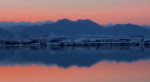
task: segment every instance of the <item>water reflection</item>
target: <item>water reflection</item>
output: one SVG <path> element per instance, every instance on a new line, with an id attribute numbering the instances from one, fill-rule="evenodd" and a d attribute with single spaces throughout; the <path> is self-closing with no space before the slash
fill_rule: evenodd
<path id="1" fill-rule="evenodd" d="M 150 47 L 140 47 L 122 46 L 110 46 L 92 47 L 52 47 L 42 47 L 38 46 L 22 47 L 17 47 L 1 46 L 0 49 L 0 64 L 1 66 L 14 65 L 45 65 L 47 66 L 56 65 L 60 67 L 67 68 L 71 66 L 85 67 L 89 67 L 99 62 L 107 61 L 110 62 L 128 62 L 128 63 L 132 62 L 148 60 L 150 59 Z"/>

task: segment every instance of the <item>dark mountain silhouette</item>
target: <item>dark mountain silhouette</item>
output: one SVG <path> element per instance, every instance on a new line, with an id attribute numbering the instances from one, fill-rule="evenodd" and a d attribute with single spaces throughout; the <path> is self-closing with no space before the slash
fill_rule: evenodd
<path id="1" fill-rule="evenodd" d="M 0 28 L 0 36 L 3 36 L 12 35 L 12 33 L 2 28 Z"/>
<path id="2" fill-rule="evenodd" d="M 21 32 L 26 28 L 30 26 L 24 25 L 16 25 L 18 26 L 13 26 L 6 28 L 5 29 L 10 32 L 14 34 L 20 34 L 20 32 Z"/>
<path id="3" fill-rule="evenodd" d="M 23 34 L 36 35 L 46 35 L 50 34 L 61 35 L 94 35 L 99 33 L 100 32 L 100 28 L 102 28 L 102 26 L 97 24 L 90 20 L 83 20 L 73 21 L 66 19 L 61 19 L 63 20 L 58 20 L 57 22 L 50 24 L 46 24 L 42 26 L 37 26 L 29 27 L 23 30 Z"/>
<path id="4" fill-rule="evenodd" d="M 48 35 L 52 34 L 57 35 L 150 35 L 150 29 L 144 28 L 140 26 L 131 24 L 117 24 L 107 28 L 103 27 L 103 26 L 96 23 L 92 21 L 87 19 L 88 20 L 81 20 L 73 21 L 66 19 L 61 19 L 63 20 L 58 20 L 57 22 L 50 24 L 45 24 L 41 26 L 34 26 L 26 28 L 23 30 L 22 34 L 31 35 Z"/>
<path id="5" fill-rule="evenodd" d="M 150 35 L 150 30 L 146 28 L 141 27 L 141 26 L 130 24 L 117 24 L 109 28 L 104 29 L 107 31 L 103 31 L 106 33 L 104 34 L 117 35 Z"/>
<path id="6" fill-rule="evenodd" d="M 140 25 L 143 27 L 150 29 L 150 25 Z"/>
<path id="7" fill-rule="evenodd" d="M 115 25 L 116 24 L 110 24 L 112 23 L 104 25 L 102 26 L 105 27 L 111 27 Z"/>
<path id="8" fill-rule="evenodd" d="M 50 24 L 54 22 L 47 20 L 49 21 L 39 22 L 32 23 L 30 22 L 0 22 L 0 27 L 1 27 L 6 30 L 12 33 L 16 34 L 20 34 L 21 31 L 22 33 L 22 30 L 28 27 L 36 25 L 39 26 L 46 24 Z"/>
<path id="9" fill-rule="evenodd" d="M 33 23 L 29 22 L 0 22 L 0 26 L 2 27 L 0 35 L 6 35 L 7 33 L 9 34 L 11 33 L 19 35 L 70 35 L 68 36 L 75 35 L 121 35 L 142 35 L 149 36 L 150 34 L 150 29 L 148 29 L 148 26 L 135 25 L 131 24 L 118 24 L 114 25 L 112 24 L 104 25 L 100 25 L 88 19 L 84 20 L 70 21 L 72 20 L 67 19 L 63 19 L 55 22 L 50 21 L 40 22 Z"/>
<path id="10" fill-rule="evenodd" d="M 37 22 L 34 23 L 30 22 L 0 22 L 0 27 L 5 28 L 10 28 L 16 26 L 30 26 L 37 25 L 50 24 L 54 22 L 52 21 L 47 20 L 49 21 Z"/>

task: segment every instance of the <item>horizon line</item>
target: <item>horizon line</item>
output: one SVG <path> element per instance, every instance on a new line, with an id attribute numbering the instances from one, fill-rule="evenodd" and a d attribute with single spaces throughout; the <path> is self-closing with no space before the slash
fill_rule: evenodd
<path id="1" fill-rule="evenodd" d="M 0 23 L 4 22 L 8 22 L 19 23 L 23 22 L 32 23 L 44 22 L 49 21 L 54 22 L 54 23 L 60 20 L 66 19 L 72 21 L 77 22 L 75 21 L 82 20 L 89 20 L 94 21 L 92 22 L 99 24 L 100 25 L 104 25 L 115 24 L 113 25 L 120 24 L 127 24 L 140 25 L 148 25 L 149 27 L 150 24 L 139 24 L 128 22 L 130 23 L 110 23 L 102 24 L 97 22 L 90 19 L 85 19 L 87 18 L 74 20 L 67 18 L 61 18 L 63 19 L 54 20 L 56 21 L 51 20 L 47 19 L 49 20 L 45 20 L 41 21 L 43 20 L 39 21 L 26 21 L 28 20 L 24 21 L 25 20 L 21 21 L 0 21 Z"/>

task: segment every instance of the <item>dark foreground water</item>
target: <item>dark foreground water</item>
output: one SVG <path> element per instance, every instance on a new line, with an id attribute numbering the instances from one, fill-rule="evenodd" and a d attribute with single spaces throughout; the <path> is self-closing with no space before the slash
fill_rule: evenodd
<path id="1" fill-rule="evenodd" d="M 117 46 L 113 46 L 91 47 L 10 47 L 6 47 L 2 46 L 4 47 L 0 47 L 0 82 L 150 82 L 150 47 L 133 47 L 127 46 L 123 47 Z"/>

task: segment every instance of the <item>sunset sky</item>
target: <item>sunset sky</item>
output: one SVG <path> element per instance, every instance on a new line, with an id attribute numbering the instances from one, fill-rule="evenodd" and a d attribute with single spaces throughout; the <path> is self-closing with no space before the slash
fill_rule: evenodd
<path id="1" fill-rule="evenodd" d="M 143 24 L 149 24 L 150 26 L 150 0 L 0 0 L 0 21 L 17 21 L 15 22 L 24 21 L 30 21 L 32 22 L 49 20 L 56 21 L 59 19 L 66 18 L 73 20 L 82 19 L 90 19 L 100 24 L 106 24 L 111 23 L 115 24 L 118 23 L 124 23 Z"/>

